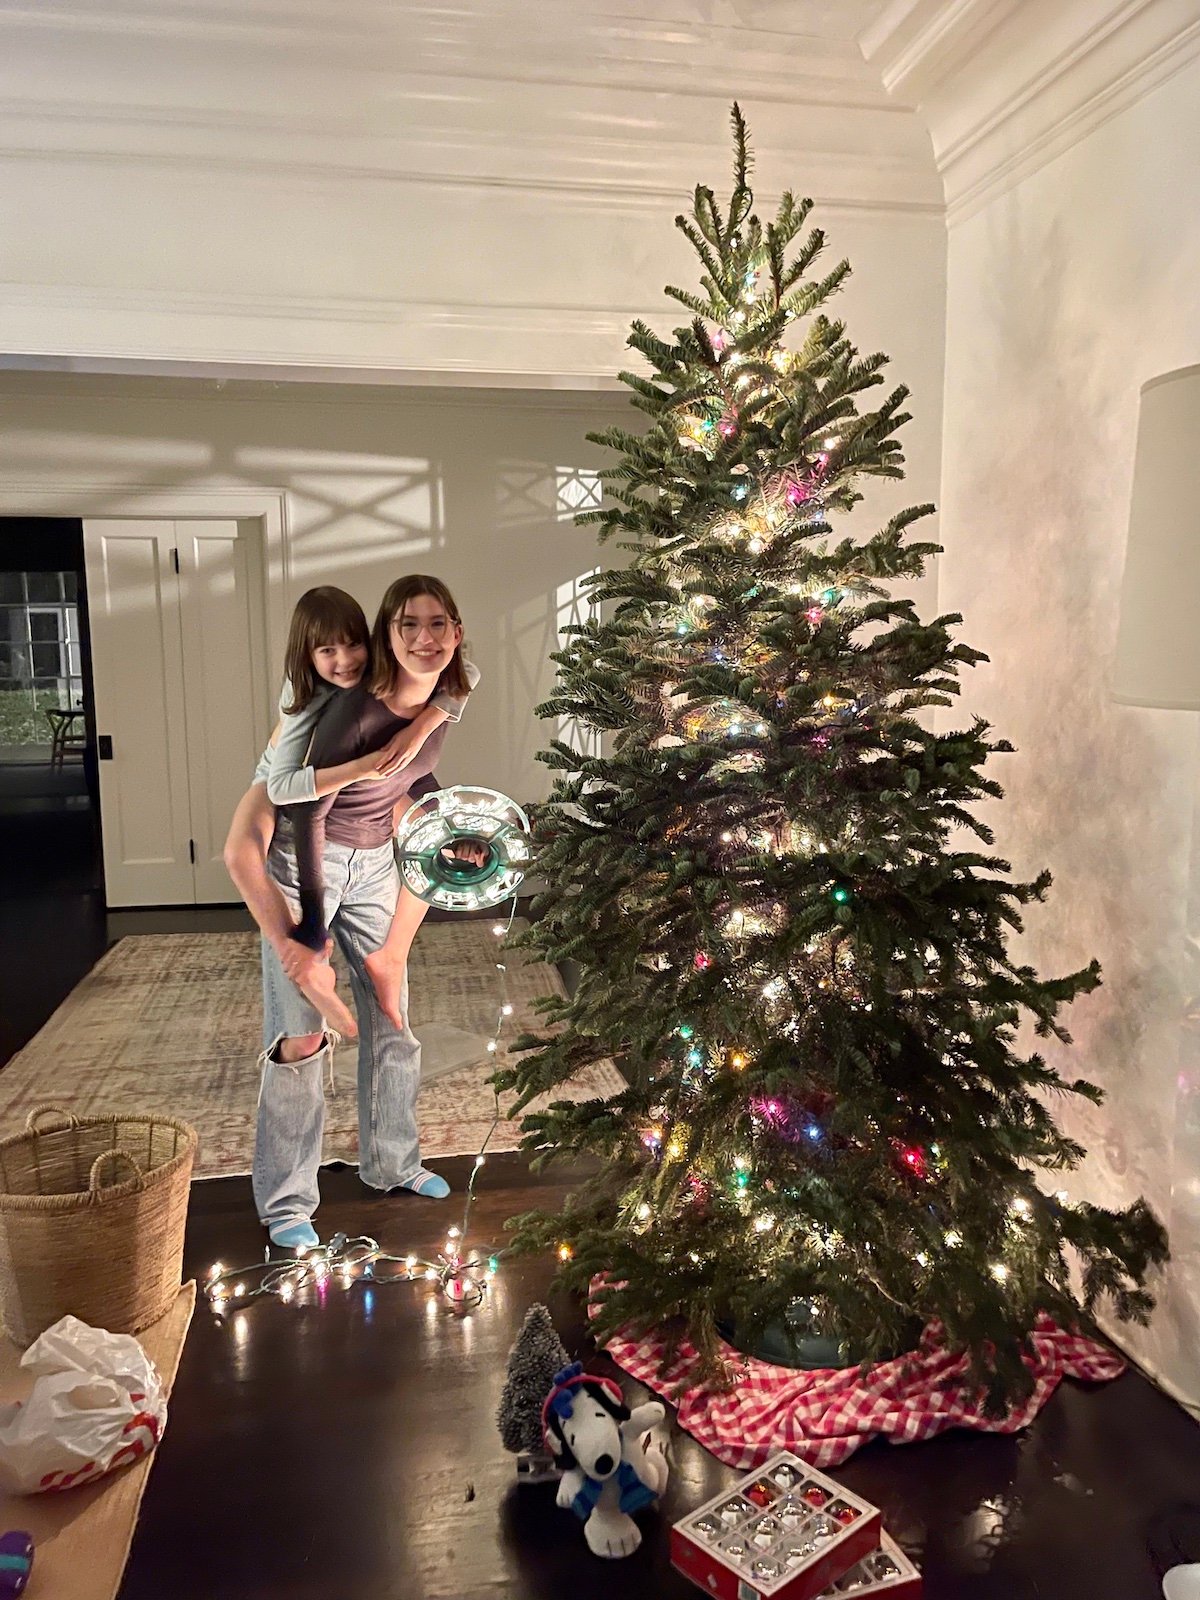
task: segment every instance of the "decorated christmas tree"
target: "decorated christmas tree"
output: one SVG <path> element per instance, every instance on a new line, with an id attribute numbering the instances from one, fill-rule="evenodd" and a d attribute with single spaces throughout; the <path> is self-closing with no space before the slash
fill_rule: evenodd
<path id="1" fill-rule="evenodd" d="M 600 1158 L 561 1214 L 517 1218 L 517 1244 L 557 1249 L 567 1284 L 594 1295 L 599 1337 L 623 1325 L 691 1337 L 709 1374 L 720 1370 L 720 1332 L 732 1325 L 750 1341 L 768 1326 L 834 1340 L 852 1361 L 909 1348 L 921 1326 L 938 1321 L 950 1346 L 967 1351 L 992 1408 L 1028 1385 L 1020 1355 L 1039 1311 L 1071 1324 L 1106 1299 L 1117 1318 L 1144 1321 L 1152 1305 L 1145 1278 L 1167 1256 L 1164 1230 L 1141 1199 L 1123 1211 L 1068 1201 L 1057 1176 L 1085 1155 L 1051 1115 L 1055 1097 L 1102 1098 L 1090 1082 L 1062 1077 L 1030 1035 L 1069 1043 L 1061 1012 L 1100 982 L 1098 965 L 1046 979 L 1008 951 L 1027 904 L 1044 899 L 1050 875 L 1016 882 L 972 806 L 1002 792 L 985 767 L 1009 747 L 977 719 L 965 726 L 934 726 L 959 691 L 958 672 L 987 658 L 955 638 L 958 615 L 923 621 L 895 587 L 918 577 L 937 546 L 910 536 L 930 505 L 903 510 L 875 532 L 852 515 L 865 477 L 903 477 L 898 431 L 908 419 L 902 386 L 866 405 L 887 358 L 860 354 L 826 305 L 848 276 L 848 263 L 813 273 L 825 240 L 790 193 L 765 227 L 753 212 L 745 123 L 734 107 L 735 179 L 727 208 L 704 186 L 678 224 L 701 261 L 700 291 L 666 290 L 692 317 L 665 338 L 637 321 L 629 339 L 648 371 L 620 374 L 649 425 L 590 436 L 620 454 L 606 474 L 609 506 L 587 517 L 631 555 L 590 581 L 596 610 L 559 652 L 556 691 L 540 712 L 604 736 L 599 755 L 556 740 L 542 757 L 559 775 L 536 823 L 542 893 L 526 943 L 546 959 L 578 963 L 579 984 L 500 1079 L 528 1101 L 606 1056 L 620 1065 L 629 1087 L 603 1100 L 557 1104 L 526 1119 L 526 1148 L 539 1155 Z"/>

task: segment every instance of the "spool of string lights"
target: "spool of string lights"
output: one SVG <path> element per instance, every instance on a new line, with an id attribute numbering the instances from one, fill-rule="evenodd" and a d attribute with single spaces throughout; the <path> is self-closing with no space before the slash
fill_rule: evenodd
<path id="1" fill-rule="evenodd" d="M 396 855 L 402 881 L 412 894 L 432 905 L 451 911 L 477 910 L 496 905 L 513 895 L 524 877 L 531 853 L 528 817 L 516 803 L 496 790 L 470 785 L 457 785 L 435 792 L 403 819 L 396 836 Z"/>

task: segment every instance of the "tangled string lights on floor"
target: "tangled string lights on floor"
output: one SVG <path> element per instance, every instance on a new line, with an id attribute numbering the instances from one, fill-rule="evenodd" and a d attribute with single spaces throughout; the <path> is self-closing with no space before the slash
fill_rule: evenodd
<path id="1" fill-rule="evenodd" d="M 493 1085 L 494 1117 L 475 1159 L 467 1185 L 461 1223 L 448 1229 L 444 1247 L 432 1261 L 415 1253 L 397 1254 L 384 1250 L 374 1238 L 336 1232 L 325 1245 L 286 1259 L 272 1259 L 269 1247 L 263 1260 L 233 1269 L 215 1262 L 208 1274 L 204 1292 L 210 1305 L 218 1314 L 267 1296 L 289 1304 L 311 1289 L 320 1296 L 329 1289 L 420 1282 L 438 1283 L 440 1293 L 455 1311 L 467 1311 L 481 1304 L 505 1251 L 491 1246 L 468 1248 L 466 1242 L 479 1172 L 485 1165 L 488 1146 L 502 1118 L 498 1093 Z M 510 898 L 506 919 L 493 924 L 492 933 L 501 940 L 509 935 L 517 910 L 516 894 L 528 856 L 528 822 L 523 811 L 504 795 L 478 787 L 457 786 L 431 795 L 430 805 L 402 824 L 396 839 L 397 857 L 405 883 L 420 898 L 449 910 L 479 910 Z M 501 999 L 495 1027 L 485 1049 L 494 1057 L 514 1008 L 509 997 L 506 961 L 495 962 L 500 978 Z"/>

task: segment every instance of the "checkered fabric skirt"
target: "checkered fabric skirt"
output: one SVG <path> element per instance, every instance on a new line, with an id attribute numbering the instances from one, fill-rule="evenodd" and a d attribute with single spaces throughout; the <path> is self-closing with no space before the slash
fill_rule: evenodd
<path id="1" fill-rule="evenodd" d="M 837 1466 L 877 1434 L 897 1443 L 925 1440 L 953 1426 L 1011 1434 L 1030 1423 L 1065 1376 L 1096 1383 L 1120 1377 L 1126 1364 L 1114 1351 L 1090 1338 L 1063 1330 L 1047 1317 L 1040 1318 L 1032 1336 L 1033 1353 L 1024 1358 L 1035 1382 L 1031 1394 L 1001 1418 L 985 1417 L 978 1398 L 966 1385 L 967 1358 L 944 1351 L 936 1325 L 928 1327 L 916 1352 L 877 1365 L 863 1378 L 858 1369 L 795 1371 L 725 1349 L 729 1359 L 739 1370 L 735 1386 L 725 1392 L 686 1382 L 698 1358 L 695 1348 L 685 1341 L 671 1364 L 660 1374 L 663 1343 L 651 1336 L 639 1340 L 619 1334 L 609 1339 L 605 1350 L 627 1373 L 677 1404 L 679 1424 L 723 1463 L 746 1472 L 779 1451 L 788 1449 L 818 1468 Z"/>

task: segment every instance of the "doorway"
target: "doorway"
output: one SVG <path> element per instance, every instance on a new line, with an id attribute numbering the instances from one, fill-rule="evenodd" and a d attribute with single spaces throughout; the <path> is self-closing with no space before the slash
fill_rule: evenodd
<path id="1" fill-rule="evenodd" d="M 100 888 L 99 817 L 87 600 L 82 523 L 76 519 L 0 518 L 0 856 L 3 860 L 4 893 L 57 892 L 88 893 Z"/>

